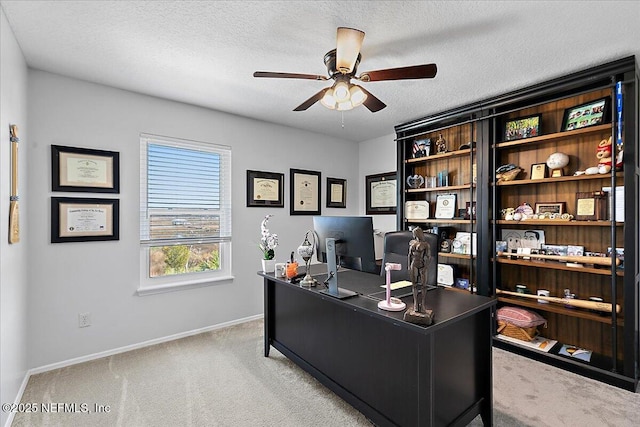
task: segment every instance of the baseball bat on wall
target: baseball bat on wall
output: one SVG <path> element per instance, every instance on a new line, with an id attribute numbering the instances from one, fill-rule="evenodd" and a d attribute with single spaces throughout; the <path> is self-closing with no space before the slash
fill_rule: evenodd
<path id="1" fill-rule="evenodd" d="M 551 297 L 507 291 L 496 289 L 496 294 L 501 294 L 547 301 L 560 304 L 581 308 L 606 312 L 612 312 L 613 305 L 610 303 L 599 302 L 587 300 L 563 298 L 557 297 Z M 620 307 L 618 304 L 615 305 L 616 313 L 620 313 Z"/>
<path id="2" fill-rule="evenodd" d="M 10 125 L 11 158 L 11 187 L 10 202 L 9 225 L 9 231 L 8 240 L 10 244 L 17 243 L 20 239 L 19 228 L 18 177 L 18 145 L 19 139 L 17 135 L 17 125 Z"/>
<path id="3" fill-rule="evenodd" d="M 578 256 L 556 255 L 534 254 L 525 254 L 511 253 L 499 251 L 496 255 L 500 256 L 525 257 L 529 258 L 544 259 L 562 262 L 581 263 L 598 265 L 611 266 L 611 257 Z M 615 262 L 616 266 L 620 264 L 620 260 L 616 258 Z"/>

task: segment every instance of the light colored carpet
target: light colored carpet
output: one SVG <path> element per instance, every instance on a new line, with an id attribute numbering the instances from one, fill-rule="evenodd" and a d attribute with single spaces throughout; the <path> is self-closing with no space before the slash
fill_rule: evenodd
<path id="1" fill-rule="evenodd" d="M 77 404 L 77 411 L 83 411 L 85 403 L 89 413 L 65 411 L 61 405 L 58 413 L 17 413 L 12 426 L 154 426 L 292 426 L 371 426 L 366 418 L 272 348 L 269 358 L 263 357 L 263 322 L 259 320 L 32 376 L 23 396 L 22 402 Z M 496 426 L 636 426 L 640 417 L 640 395 L 629 392 L 572 374 L 498 349 L 494 349 L 494 417 Z M 110 406 L 110 413 L 94 413 L 94 404 Z M 478 416 L 470 425 L 475 426 L 483 425 Z"/>

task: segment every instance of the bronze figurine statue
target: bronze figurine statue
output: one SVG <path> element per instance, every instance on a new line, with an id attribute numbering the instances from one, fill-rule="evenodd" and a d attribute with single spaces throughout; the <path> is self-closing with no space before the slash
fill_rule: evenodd
<path id="1" fill-rule="evenodd" d="M 412 284 L 413 299 L 414 303 L 413 308 L 409 310 L 405 313 L 404 318 L 407 322 L 429 325 L 433 322 L 433 315 L 432 310 L 427 310 L 426 306 L 427 286 L 427 267 L 431 258 L 431 245 L 424 236 L 424 232 L 420 227 L 416 227 L 412 231 L 414 239 L 409 242 L 408 263 L 409 273 L 409 277 Z"/>

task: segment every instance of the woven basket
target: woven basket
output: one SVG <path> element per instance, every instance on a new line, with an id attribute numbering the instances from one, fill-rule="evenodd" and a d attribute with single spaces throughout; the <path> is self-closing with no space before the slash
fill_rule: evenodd
<path id="1" fill-rule="evenodd" d="M 532 341 L 538 334 L 537 327 L 523 328 L 519 327 L 507 322 L 498 319 L 498 327 L 497 332 L 503 335 L 525 341 Z"/>

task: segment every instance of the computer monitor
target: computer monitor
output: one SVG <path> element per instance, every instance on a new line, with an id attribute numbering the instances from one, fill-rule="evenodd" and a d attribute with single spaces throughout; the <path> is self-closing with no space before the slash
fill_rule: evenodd
<path id="1" fill-rule="evenodd" d="M 339 266 L 350 269 L 377 274 L 379 273 L 379 268 L 376 264 L 375 255 L 372 217 L 328 216 L 313 216 L 314 229 L 318 238 L 317 258 L 319 262 L 327 263 L 326 238 L 336 238 L 336 252 Z"/>

